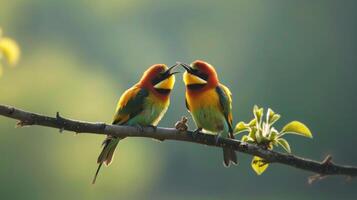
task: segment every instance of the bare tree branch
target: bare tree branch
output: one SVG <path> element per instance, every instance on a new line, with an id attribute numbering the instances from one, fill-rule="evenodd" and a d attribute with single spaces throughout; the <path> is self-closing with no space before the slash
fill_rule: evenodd
<path id="1" fill-rule="evenodd" d="M 121 137 L 143 137 L 152 138 L 160 140 L 172 140 L 183 141 L 219 147 L 229 147 L 240 152 L 261 157 L 270 163 L 279 163 L 308 171 L 315 172 L 317 175 L 310 177 L 312 182 L 328 175 L 345 175 L 349 177 L 357 176 L 357 167 L 351 166 L 338 165 L 332 162 L 332 157 L 330 156 L 326 157 L 324 161 L 320 162 L 300 157 L 290 154 L 282 153 L 265 149 L 256 145 L 249 144 L 232 139 L 220 138 L 216 143 L 216 138 L 211 135 L 200 133 L 193 137 L 192 131 L 182 131 L 172 128 L 163 128 L 159 127 L 155 129 L 151 127 L 145 127 L 141 129 L 136 127 L 110 125 L 103 123 L 96 123 L 80 121 L 64 118 L 57 113 L 56 117 L 51 117 L 21 110 L 10 106 L 0 105 L 0 115 L 19 120 L 17 126 L 25 126 L 36 125 L 48 127 L 57 128 L 62 132 L 63 130 L 76 132 L 77 133 L 86 133 L 110 135 Z"/>

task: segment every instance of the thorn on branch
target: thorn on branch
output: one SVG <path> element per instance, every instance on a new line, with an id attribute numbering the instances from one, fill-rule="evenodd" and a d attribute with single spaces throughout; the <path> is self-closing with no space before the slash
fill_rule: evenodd
<path id="1" fill-rule="evenodd" d="M 327 175 L 321 174 L 316 174 L 312 176 L 311 175 L 308 179 L 308 182 L 310 185 L 317 181 L 321 180 L 327 177 Z M 321 163 L 322 165 L 327 166 L 332 164 L 332 157 L 331 155 L 327 155 Z"/>
<path id="2" fill-rule="evenodd" d="M 57 120 L 61 120 L 64 119 L 60 116 L 59 112 L 56 112 L 56 118 Z"/>
<path id="3" fill-rule="evenodd" d="M 327 155 L 324 160 L 323 160 L 321 164 L 324 165 L 328 165 L 332 164 L 332 156 L 331 155 Z"/>
<path id="4" fill-rule="evenodd" d="M 63 133 L 64 129 L 65 122 L 64 118 L 60 116 L 59 112 L 56 112 L 56 118 L 57 122 L 61 128 L 59 130 L 60 133 Z"/>

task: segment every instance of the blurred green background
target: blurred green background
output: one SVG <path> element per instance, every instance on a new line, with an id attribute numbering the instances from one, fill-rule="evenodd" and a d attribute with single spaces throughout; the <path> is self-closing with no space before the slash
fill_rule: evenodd
<path id="1" fill-rule="evenodd" d="M 173 64 L 177 61 L 190 62 L 196 59 L 203 59 L 216 66 L 222 82 L 232 89 L 234 101 L 234 121 L 248 120 L 252 117 L 251 110 L 254 104 L 272 108 L 284 117 L 276 126 L 280 127 L 292 119 L 302 121 L 310 127 L 314 135 L 314 140 L 293 136 L 288 137 L 294 154 L 320 160 L 332 153 L 336 162 L 357 165 L 356 143 L 357 81 L 355 77 L 357 72 L 357 1 L 318 0 L 314 1 L 287 1 L 283 0 L 263 1 L 228 1 L 188 0 L 166 1 L 122 0 L 103 1 L 67 0 L 0 0 L 0 23 L 5 35 L 16 39 L 22 48 L 22 58 L 16 68 L 4 67 L 4 75 L 0 79 L 0 103 L 12 105 L 52 116 L 58 110 L 65 116 L 77 119 L 110 122 L 118 99 L 123 91 L 136 82 L 147 67 L 155 63 Z M 15 121 L 1 117 L 0 122 L 0 199 L 7 199 L 228 199 L 356 199 L 356 180 L 347 183 L 343 177 L 331 177 L 311 185 L 307 185 L 307 178 L 311 173 L 280 165 L 273 165 L 261 176 L 257 176 L 250 168 L 250 156 L 239 154 L 240 166 L 227 169 L 222 166 L 222 150 L 193 144 L 169 141 L 161 143 L 148 139 L 130 138 L 121 143 L 120 152 L 111 166 L 102 170 L 96 185 L 90 185 L 97 166 L 95 162 L 104 136 L 71 133 L 59 134 L 58 130 L 39 127 L 14 129 Z M 179 73 L 172 98 L 172 105 L 160 125 L 171 127 L 183 114 L 188 116 L 184 104 L 184 87 Z"/>

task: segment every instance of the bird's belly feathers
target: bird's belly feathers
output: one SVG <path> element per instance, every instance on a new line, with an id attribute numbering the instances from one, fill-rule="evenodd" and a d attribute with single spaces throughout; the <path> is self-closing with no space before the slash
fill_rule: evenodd
<path id="1" fill-rule="evenodd" d="M 167 101 L 163 102 L 153 98 L 147 98 L 145 102 L 143 111 L 139 114 L 130 120 L 128 121 L 128 125 L 138 125 L 145 126 L 152 125 L 156 126 L 162 118 L 166 112 L 168 108 L 169 104 L 169 101 Z"/>
<path id="2" fill-rule="evenodd" d="M 205 108 L 201 108 L 191 113 L 195 122 L 197 126 L 198 127 L 202 128 L 210 132 L 217 133 L 224 131 L 224 132 L 228 132 L 228 127 L 224 117 L 220 112 L 218 112 L 216 108 L 211 107 L 207 107 Z"/>
<path id="3" fill-rule="evenodd" d="M 187 103 L 190 109 L 191 114 L 198 128 L 202 128 L 210 132 L 218 133 L 223 131 L 224 132 L 228 132 L 229 128 L 227 123 L 221 110 L 220 109 L 219 98 L 217 94 L 214 90 L 210 90 L 203 93 L 199 95 L 192 95 L 186 94 Z"/>

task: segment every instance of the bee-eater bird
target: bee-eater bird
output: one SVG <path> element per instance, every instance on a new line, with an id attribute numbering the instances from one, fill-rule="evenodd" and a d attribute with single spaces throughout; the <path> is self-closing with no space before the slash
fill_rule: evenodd
<path id="1" fill-rule="evenodd" d="M 170 93 L 174 86 L 175 78 L 174 74 L 177 72 L 170 72 L 176 65 L 169 68 L 163 64 L 155 64 L 147 69 L 142 76 L 139 82 L 132 87 L 126 90 L 119 99 L 112 124 L 119 125 L 126 125 L 140 127 L 149 126 L 156 127 L 169 107 L 170 99 L 169 100 Z M 112 161 L 115 149 L 122 138 L 107 136 L 103 143 L 103 148 L 96 162 L 99 164 L 92 183 L 94 184 L 100 169 L 103 163 L 108 166 Z"/>
<path id="2" fill-rule="evenodd" d="M 190 112 L 197 127 L 196 134 L 202 129 L 212 133 L 217 134 L 217 140 L 222 133 L 227 137 L 234 138 L 232 124 L 232 99 L 230 90 L 225 86 L 219 82 L 218 76 L 213 66 L 203 61 L 198 60 L 189 65 L 181 63 L 181 64 L 186 70 L 182 77 L 186 87 L 186 106 L 189 112 Z M 237 158 L 234 150 L 227 148 L 223 148 L 224 162 L 224 166 L 229 167 L 230 163 L 237 164 Z"/>

